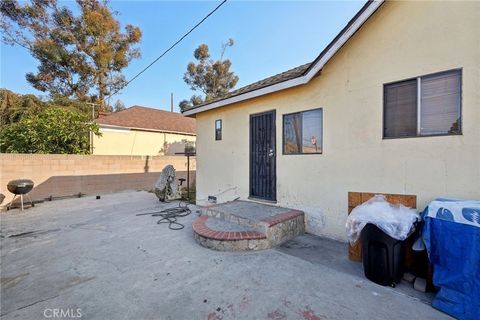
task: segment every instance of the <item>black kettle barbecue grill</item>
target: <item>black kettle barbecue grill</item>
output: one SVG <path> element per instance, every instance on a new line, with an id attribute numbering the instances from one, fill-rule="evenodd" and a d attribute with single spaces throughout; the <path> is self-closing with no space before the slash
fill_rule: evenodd
<path id="1" fill-rule="evenodd" d="M 7 188 L 8 190 L 15 195 L 11 202 L 9 206 L 7 206 L 7 210 L 11 208 L 14 201 L 18 194 L 20 196 L 21 204 L 21 209 L 23 212 L 24 208 L 24 203 L 23 196 L 25 195 L 29 200 L 31 207 L 32 205 L 33 208 L 34 204 L 28 194 L 33 188 L 35 183 L 31 180 L 27 179 L 16 179 L 18 180 L 13 180 L 9 182 L 8 181 Z"/>

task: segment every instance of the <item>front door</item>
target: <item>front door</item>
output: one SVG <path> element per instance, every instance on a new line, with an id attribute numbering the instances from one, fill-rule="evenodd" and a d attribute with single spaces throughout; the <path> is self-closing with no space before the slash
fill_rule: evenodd
<path id="1" fill-rule="evenodd" d="M 276 142 L 275 111 L 263 112 L 265 113 L 255 114 L 250 116 L 250 197 L 255 198 L 272 201 L 276 201 Z"/>

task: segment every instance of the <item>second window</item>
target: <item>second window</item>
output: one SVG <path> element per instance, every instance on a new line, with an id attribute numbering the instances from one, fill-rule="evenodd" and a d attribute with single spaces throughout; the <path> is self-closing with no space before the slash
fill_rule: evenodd
<path id="1" fill-rule="evenodd" d="M 322 141 L 323 117 L 322 108 L 290 114 L 283 115 L 283 154 L 318 154 L 322 153 Z"/>
<path id="2" fill-rule="evenodd" d="M 395 138 L 440 135 L 450 135 L 461 134 L 461 70 L 453 70 L 384 85 L 384 138 Z"/>

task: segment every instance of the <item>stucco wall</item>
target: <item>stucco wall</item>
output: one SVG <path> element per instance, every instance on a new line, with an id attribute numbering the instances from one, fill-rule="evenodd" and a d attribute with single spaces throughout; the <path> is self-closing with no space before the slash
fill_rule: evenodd
<path id="1" fill-rule="evenodd" d="M 231 200 L 238 196 L 246 200 L 249 192 L 249 114 L 276 109 L 277 147 L 277 205 L 305 210 L 307 217 L 307 232 L 346 240 L 344 227 L 348 209 L 347 198 L 348 191 L 375 192 L 418 195 L 419 210 L 437 196 L 480 199 L 480 36 L 480 2 L 389 2 L 384 4 L 323 69 L 320 75 L 306 85 L 206 112 L 197 115 L 197 198 L 201 200 L 222 192 L 218 197 L 219 201 Z M 383 84 L 391 82 L 455 68 L 462 68 L 462 118 L 463 135 L 382 140 Z M 323 107 L 323 155 L 282 155 L 282 114 Z M 217 118 L 223 120 L 223 141 L 214 141 L 214 122 Z"/>
<path id="2" fill-rule="evenodd" d="M 94 147 L 93 154 L 100 155 L 173 155 L 177 152 L 184 152 L 185 141 L 194 142 L 196 137 L 193 135 L 148 131 L 133 130 L 118 128 L 113 128 L 101 127 L 100 129 L 102 136 L 94 136 L 93 145 Z"/>

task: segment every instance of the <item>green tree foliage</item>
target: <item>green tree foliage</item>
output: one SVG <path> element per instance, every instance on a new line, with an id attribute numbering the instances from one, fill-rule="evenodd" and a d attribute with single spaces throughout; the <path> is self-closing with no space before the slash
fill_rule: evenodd
<path id="1" fill-rule="evenodd" d="M 74 108 L 56 107 L 50 107 L 35 115 L 28 115 L 23 117 L 19 122 L 3 127 L 0 132 L 0 152 L 17 153 L 42 153 L 65 154 L 87 154 L 90 152 L 89 147 L 89 137 L 91 132 L 96 135 L 100 135 L 98 125 L 89 121 L 89 117 Z"/>
<path id="2" fill-rule="evenodd" d="M 87 116 L 91 119 L 92 115 L 91 107 L 84 102 L 70 99 L 65 97 L 56 97 L 46 100 L 32 94 L 25 94 L 27 95 L 18 94 L 6 89 L 0 89 L 0 129 L 8 125 L 19 122 L 24 116 L 35 115 L 52 106 L 59 107 L 73 108 L 76 109 Z"/>
<path id="3" fill-rule="evenodd" d="M 26 77 L 29 83 L 35 88 L 44 92 L 48 92 L 53 96 L 73 97 L 79 100 L 95 102 L 104 106 L 105 97 L 124 86 L 127 81 L 121 72 L 128 65 L 131 60 L 140 56 L 139 48 L 132 47 L 141 41 L 141 33 L 140 28 L 127 24 L 123 32 L 120 24 L 115 17 L 117 13 L 111 11 L 108 5 L 108 1 L 90 0 L 75 0 L 78 7 L 78 14 L 64 6 L 59 6 L 56 0 L 33 0 L 25 4 L 21 4 L 14 0 L 0 0 L 0 26 L 3 42 L 13 45 L 19 45 L 27 49 L 39 63 L 37 73 L 28 73 Z"/>
<path id="4" fill-rule="evenodd" d="M 228 59 L 222 59 L 227 48 L 234 45 L 233 39 L 229 39 L 228 42 L 223 44 L 220 59 L 216 60 L 211 59 L 209 48 L 206 44 L 201 44 L 194 52 L 194 57 L 198 63 L 190 62 L 187 67 L 187 72 L 185 72 L 183 79 L 189 85 L 192 90 L 202 92 L 205 97 L 198 95 L 194 95 L 188 100 L 181 101 L 179 105 L 180 110 L 184 111 L 189 108 L 225 95 L 236 85 L 239 79 L 230 69 L 232 62 Z"/>
<path id="5" fill-rule="evenodd" d="M 46 103 L 44 102 L 36 96 L 31 94 L 23 95 L 17 94 L 5 89 L 0 89 L 0 128 L 4 128 L 3 127 L 13 123 L 19 122 L 23 116 L 32 115 L 36 114 L 40 112 L 46 107 Z"/>
<path id="6" fill-rule="evenodd" d="M 97 104 L 94 109 L 95 116 L 92 114 L 92 107 L 91 103 L 70 98 L 61 96 L 56 96 L 52 98 L 47 100 L 46 99 L 47 107 L 61 107 L 72 108 L 77 110 L 88 117 L 91 121 L 93 116 L 94 119 L 99 112 Z M 107 105 L 104 105 L 104 108 L 111 108 Z"/>

